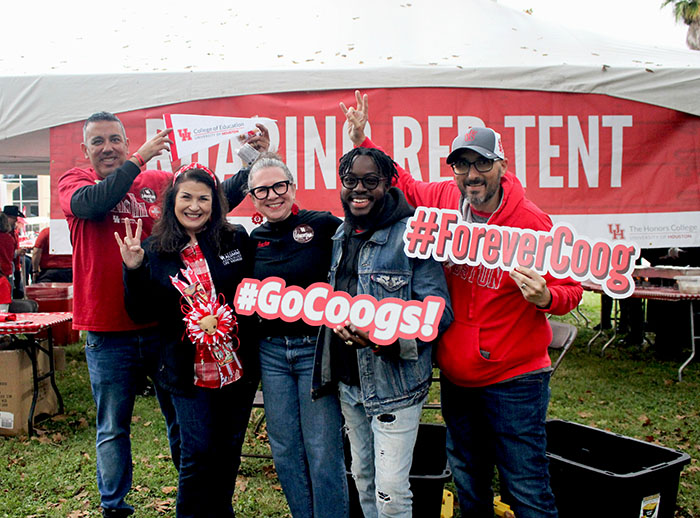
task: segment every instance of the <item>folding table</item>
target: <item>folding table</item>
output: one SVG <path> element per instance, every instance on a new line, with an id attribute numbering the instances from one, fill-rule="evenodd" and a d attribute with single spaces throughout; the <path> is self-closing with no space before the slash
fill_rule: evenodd
<path id="1" fill-rule="evenodd" d="M 0 322 L 0 335 L 25 335 L 27 340 L 17 340 L 18 346 L 28 354 L 32 365 L 33 387 L 33 395 L 28 420 L 28 432 L 30 437 L 33 433 L 33 419 L 39 392 L 39 383 L 44 379 L 48 378 L 57 397 L 59 414 L 64 411 L 63 401 L 55 381 L 55 366 L 54 361 L 52 328 L 64 322 L 72 320 L 72 312 L 56 312 L 54 313 L 14 313 L 16 320 Z M 47 354 L 49 361 L 49 368 L 47 372 L 41 375 L 38 374 L 38 364 L 37 360 L 38 354 Z M 45 330 L 47 331 L 46 348 L 42 344 L 36 335 Z"/>

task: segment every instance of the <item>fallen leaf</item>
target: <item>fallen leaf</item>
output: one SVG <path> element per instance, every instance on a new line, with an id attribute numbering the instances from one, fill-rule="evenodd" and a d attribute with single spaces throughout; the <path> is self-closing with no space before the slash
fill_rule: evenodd
<path id="1" fill-rule="evenodd" d="M 177 486 L 163 486 L 165 487 L 161 487 L 161 491 L 165 494 L 169 494 L 178 490 Z"/>

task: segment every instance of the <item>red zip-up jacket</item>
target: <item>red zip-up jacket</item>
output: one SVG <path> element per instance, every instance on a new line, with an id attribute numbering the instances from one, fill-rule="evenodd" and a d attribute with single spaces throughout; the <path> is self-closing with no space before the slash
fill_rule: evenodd
<path id="1" fill-rule="evenodd" d="M 454 314 L 454 321 L 440 339 L 437 350 L 438 365 L 446 377 L 455 384 L 467 387 L 480 387 L 500 382 L 524 374 L 549 367 L 551 363 L 547 350 L 552 338 L 552 333 L 545 313 L 563 315 L 575 308 L 581 300 L 583 291 L 580 283 L 570 279 L 557 279 L 549 275 L 545 276 L 552 298 L 550 306 L 544 310 L 524 300 L 519 287 L 504 270 L 465 265 L 446 265 L 445 271 Z M 497 210 L 489 217 L 488 224 L 544 231 L 550 230 L 552 226 L 551 218 L 525 197 L 525 190 L 515 175 L 507 171 L 501 179 L 503 198 Z M 396 184 L 412 205 L 461 210 L 461 194 L 455 180 L 431 183 L 416 180 L 398 165 L 399 179 Z M 361 147 L 378 147 L 366 138 Z"/>

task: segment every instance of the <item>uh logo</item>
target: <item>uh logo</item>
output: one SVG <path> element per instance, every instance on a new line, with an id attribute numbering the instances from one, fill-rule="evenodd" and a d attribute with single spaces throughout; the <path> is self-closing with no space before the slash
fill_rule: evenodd
<path id="1" fill-rule="evenodd" d="M 621 240 L 625 239 L 624 234 L 624 229 L 620 227 L 619 223 L 616 224 L 608 224 L 609 231 L 612 236 L 613 241 L 614 240 Z"/>
<path id="2" fill-rule="evenodd" d="M 184 142 L 184 141 L 188 141 L 192 140 L 192 137 L 190 131 L 186 128 L 182 129 L 177 130 L 181 140 Z"/>

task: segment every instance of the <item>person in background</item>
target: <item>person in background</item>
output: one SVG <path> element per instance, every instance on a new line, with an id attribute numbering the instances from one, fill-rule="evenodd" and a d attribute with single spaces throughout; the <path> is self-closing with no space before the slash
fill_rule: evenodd
<path id="1" fill-rule="evenodd" d="M 532 269 L 519 266 L 508 272 L 480 265 L 450 264 L 444 268 L 456 320 L 438 342 L 436 358 L 441 371 L 441 406 L 447 429 L 447 453 L 455 482 L 462 516 L 493 516 L 493 483 L 494 465 L 498 467 L 501 485 L 510 496 L 508 502 L 518 518 L 556 518 L 557 510 L 549 482 L 545 424 L 548 404 L 551 363 L 547 350 L 553 336 L 546 314 L 563 315 L 575 308 L 581 300 L 583 290 L 580 284 L 569 278 L 561 279 L 540 275 Z M 454 180 L 434 183 L 418 181 L 400 167 L 396 184 L 412 205 L 459 210 L 465 222 L 547 231 L 552 228 L 552 220 L 525 196 L 524 189 L 515 175 L 508 171 L 508 163 L 499 134 L 491 128 L 473 127 L 454 138 L 446 162 L 454 174 Z M 363 132 L 368 119 L 368 98 L 356 91 L 357 108 L 340 105 L 347 118 L 350 137 L 356 146 L 376 148 Z"/>
<path id="2" fill-rule="evenodd" d="M 90 162 L 90 168 L 75 167 L 62 175 L 58 183 L 59 202 L 68 222 L 73 250 L 74 297 L 73 328 L 87 331 L 85 350 L 93 396 L 97 409 L 96 459 L 97 463 L 97 483 L 100 494 L 103 517 L 120 518 L 133 514 L 133 507 L 124 500 L 132 485 L 132 468 L 130 428 L 135 398 L 145 384 L 147 377 L 155 378 L 160 345 L 159 336 L 153 323 L 137 323 L 125 312 L 122 274 L 122 259 L 113 241 L 114 232 L 124 233 L 124 220 L 138 220 L 144 236 L 149 235 L 159 211 L 160 193 L 172 180 L 172 173 L 142 169 L 150 159 L 169 149 L 169 131 L 162 132 L 149 139 L 133 154 L 129 152 L 129 143 L 122 123 L 114 114 L 99 111 L 88 118 L 83 127 L 82 153 Z M 174 464 L 179 467 L 179 433 L 169 393 L 156 386 L 155 390 L 165 417 Z"/>
<path id="3" fill-rule="evenodd" d="M 234 516 L 232 501 L 242 445 L 259 380 L 257 344 L 253 336 L 254 318 L 236 316 L 231 309 L 237 286 L 244 277 L 251 277 L 254 249 L 244 227 L 230 225 L 226 220 L 227 206 L 217 178 L 206 166 L 194 163 L 180 169 L 175 175 L 173 183 L 163 194 L 162 214 L 149 238 L 141 244 L 142 224 L 140 220 L 133 235 L 128 220 L 124 241 L 115 233 L 124 264 L 125 304 L 129 314 L 135 322 L 157 321 L 161 351 L 156 382 L 171 393 L 181 437 L 178 492 L 176 510 L 177 518 L 230 518 Z"/>
<path id="4" fill-rule="evenodd" d="M 15 255 L 16 245 L 7 215 L 0 212 L 0 312 L 7 312 L 12 299 L 12 283 L 13 263 Z"/>
<path id="5" fill-rule="evenodd" d="M 12 278 L 13 290 L 13 298 L 21 298 L 25 295 L 23 287 L 26 282 L 29 268 L 25 259 L 25 250 L 19 247 L 19 232 L 17 226 L 17 219 L 26 217 L 15 205 L 7 205 L 3 207 L 3 212 L 6 216 L 11 229 L 10 234 L 13 238 L 15 248 L 13 262 L 13 274 Z M 19 273 L 22 269 L 24 266 L 25 283 L 22 282 L 22 278 Z"/>
<path id="6" fill-rule="evenodd" d="M 378 346 L 367 334 L 348 321 L 332 329 L 323 326 L 317 343 L 313 383 L 315 399 L 331 391 L 338 391 L 349 440 L 352 459 L 351 468 L 364 517 L 412 517 L 412 494 L 410 490 L 409 476 L 422 407 L 432 381 L 432 342 L 400 338 L 390 345 Z M 423 301 L 428 295 L 445 299 L 445 307 L 437 327 L 443 333 L 453 319 L 442 267 L 432 259 L 412 259 L 405 254 L 403 237 L 408 219 L 415 212 L 398 189 L 390 186 L 397 171 L 390 157 L 377 149 L 357 148 L 340 158 L 339 175 L 342 186 L 340 194 L 345 220 L 333 237 L 333 250 L 329 280 L 335 291 L 343 291 L 351 296 L 368 295 L 379 301 L 386 298 L 395 298 L 407 301 Z"/>
<path id="7" fill-rule="evenodd" d="M 39 234 L 36 240 L 32 254 L 32 274 L 34 283 L 53 282 L 71 283 L 73 278 L 72 271 L 72 259 L 71 255 L 65 255 L 51 254 L 49 246 L 50 238 L 50 230 L 47 226 Z"/>
<path id="8" fill-rule="evenodd" d="M 656 358 L 663 361 L 671 360 L 676 361 L 687 356 L 687 350 L 694 339 L 689 316 L 691 309 L 691 301 L 676 301 L 648 300 L 646 306 L 647 330 L 655 333 L 653 349 Z M 641 253 L 643 258 L 647 260 L 652 267 L 661 266 L 687 267 L 694 268 L 700 267 L 700 247 L 673 247 L 660 249 L 643 249 Z M 696 336 L 698 328 L 696 324 L 695 331 Z"/>
<path id="9" fill-rule="evenodd" d="M 342 418 L 337 394 L 330 394 L 315 401 L 311 401 L 311 376 L 318 328 L 301 321 L 289 322 L 277 319 L 261 323 L 260 357 L 267 430 L 276 469 L 293 518 L 343 518 L 348 514 L 348 499 L 342 439 Z M 256 244 L 254 277 L 258 279 L 274 276 L 284 279 L 287 286 L 306 288 L 316 282 L 325 282 L 330 265 L 332 237 L 341 221 L 329 212 L 299 210 L 295 203 L 296 188 L 293 177 L 287 166 L 276 154 L 263 153 L 252 166 L 248 178 L 248 192 L 260 218 L 265 217 L 267 221 L 250 234 Z"/>

